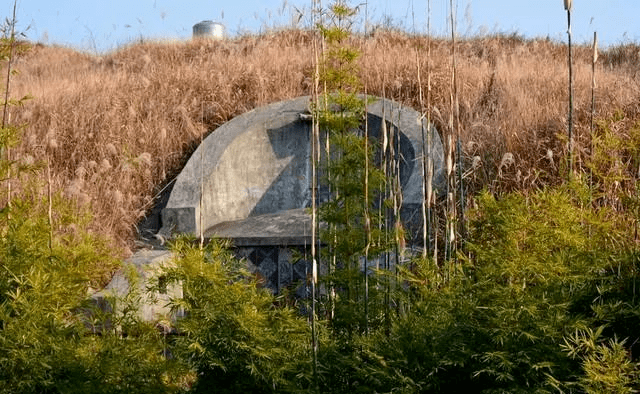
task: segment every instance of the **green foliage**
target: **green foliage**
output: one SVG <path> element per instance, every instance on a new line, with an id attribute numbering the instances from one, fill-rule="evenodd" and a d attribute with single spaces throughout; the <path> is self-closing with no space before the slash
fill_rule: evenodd
<path id="1" fill-rule="evenodd" d="M 30 49 L 30 45 L 25 41 L 21 41 L 16 38 L 16 34 L 12 37 L 8 34 L 4 34 L 0 39 L 0 62 L 7 62 L 15 57 L 25 53 Z M 9 70 L 11 75 L 14 75 L 18 72 L 14 69 Z M 22 36 L 19 33 L 18 36 Z"/>
<path id="2" fill-rule="evenodd" d="M 14 196 L 0 212 L 0 393 L 117 393 L 144 392 L 153 393 L 178 391 L 181 369 L 163 357 L 164 339 L 152 325 L 140 322 L 130 311 L 137 309 L 132 293 L 124 312 L 102 311 L 86 301 L 91 289 L 102 286 L 119 263 L 111 243 L 89 231 L 90 214 L 83 209 L 58 195 L 44 197 L 40 183 L 26 177 L 20 177 L 20 196 Z M 35 167 L 22 165 L 16 160 L 9 160 L 7 150 L 19 143 L 21 127 L 5 124 L 0 131 L 0 181 L 0 195 L 7 196 L 6 181 L 15 178 L 25 170 L 36 171 Z M 0 60 L 10 60 L 22 48 L 13 38 L 0 41 Z M 26 98 L 19 100 L 5 100 L 3 117 L 9 105 L 21 105 Z"/>
<path id="3" fill-rule="evenodd" d="M 631 360 L 630 352 L 626 346 L 625 340 L 620 341 L 616 337 L 605 339 L 601 337 L 605 327 L 601 326 L 596 330 L 589 328 L 578 330 L 567 338 L 563 347 L 570 357 L 580 360 L 583 374 L 578 381 L 578 385 L 585 393 L 592 394 L 619 393 L 636 393 L 639 386 L 638 381 L 640 377 L 640 364 Z"/>
<path id="4" fill-rule="evenodd" d="M 640 167 L 640 123 L 630 124 L 625 118 L 625 114 L 619 111 L 611 118 L 598 121 L 597 128 L 592 141 L 593 152 L 587 163 L 596 184 L 597 198 L 607 204 L 616 206 L 616 203 L 623 203 L 616 207 L 627 208 L 629 203 L 637 202 L 638 198 L 637 183 Z"/>
<path id="5" fill-rule="evenodd" d="M 331 323 L 335 334 L 351 334 L 355 331 L 365 331 L 370 323 L 379 318 L 374 310 L 368 311 L 370 299 L 382 302 L 383 297 L 376 287 L 367 283 L 361 269 L 361 256 L 376 256 L 389 247 L 386 243 L 380 215 L 374 214 L 374 203 L 385 188 L 386 179 L 382 170 L 374 166 L 375 145 L 364 126 L 365 122 L 367 99 L 358 95 L 362 88 L 358 75 L 359 69 L 357 62 L 360 51 L 349 44 L 349 21 L 356 12 L 344 2 L 336 1 L 330 7 L 330 24 L 319 27 L 326 44 L 320 74 L 320 83 L 326 90 L 314 105 L 319 125 L 331 151 L 322 163 L 323 181 L 331 192 L 330 198 L 319 207 L 319 218 L 328 226 L 321 230 L 320 237 L 324 244 L 329 246 L 324 251 L 323 258 L 325 262 L 337 261 L 339 270 L 335 270 L 332 263 L 326 263 L 332 266 L 323 280 L 327 287 L 335 290 L 335 297 L 322 304 L 322 313 L 332 316 Z"/>
<path id="6" fill-rule="evenodd" d="M 196 371 L 198 378 L 193 390 L 197 392 L 209 392 L 213 386 L 219 393 L 254 392 L 281 392 L 291 390 L 296 375 L 300 373 L 304 376 L 304 368 L 308 367 L 309 344 L 308 340 L 309 330 L 307 322 L 288 307 L 274 307 L 275 300 L 268 289 L 261 288 L 260 282 L 243 267 L 243 263 L 234 259 L 224 243 L 213 241 L 200 251 L 189 239 L 178 239 L 172 247 L 177 256 L 174 268 L 168 267 L 165 273 L 167 283 L 181 283 L 183 287 L 183 298 L 174 300 L 173 307 L 187 310 L 186 318 L 180 320 L 177 327 L 181 334 L 176 339 L 172 349 L 176 356 L 192 367 Z"/>
<path id="7" fill-rule="evenodd" d="M 597 124 L 597 129 L 592 138 L 592 153 L 587 162 L 593 185 L 593 193 L 595 202 L 601 205 L 606 205 L 627 213 L 630 223 L 637 237 L 640 231 L 640 123 L 631 123 L 622 111 L 617 111 L 611 118 L 599 120 Z"/>
<path id="8" fill-rule="evenodd" d="M 614 249 L 625 239 L 624 235 L 615 230 L 615 218 L 607 219 L 604 210 L 597 214 L 589 209 L 582 208 L 569 191 L 558 190 L 539 193 L 528 199 L 518 195 L 510 195 L 499 201 L 486 194 L 480 197 L 481 213 L 474 218 L 470 249 L 475 256 L 470 272 L 476 280 L 472 288 L 477 297 L 482 317 L 492 323 L 483 328 L 493 343 L 478 355 L 485 365 L 478 373 L 487 374 L 517 387 L 535 386 L 543 387 L 548 375 L 565 371 L 571 367 L 559 352 L 559 342 L 568 327 L 572 327 L 578 317 L 570 312 L 571 302 L 590 290 L 593 281 L 597 281 L 610 271 L 612 259 L 622 259 L 622 254 Z"/>
<path id="9" fill-rule="evenodd" d="M 637 327 L 640 308 L 634 295 L 639 260 L 632 236 L 624 226 L 625 218 L 608 208 L 593 209 L 584 202 L 584 186 L 574 184 L 529 195 L 511 194 L 498 199 L 486 193 L 478 197 L 477 208 L 471 213 L 470 258 L 461 256 L 462 264 L 450 267 L 436 267 L 428 261 L 420 260 L 403 272 L 404 286 L 396 289 L 405 295 L 393 295 L 406 305 L 406 311 L 395 316 L 389 336 L 379 335 L 372 351 L 385 361 L 384 376 L 394 376 L 389 386 L 378 387 L 379 392 L 402 387 L 405 392 L 550 392 L 578 387 L 596 387 L 619 371 L 626 373 L 616 384 L 629 385 L 634 374 L 633 346 L 639 338 Z M 566 351 L 566 343 L 576 329 L 594 329 L 603 325 L 601 346 L 597 353 L 571 358 Z"/>
<path id="10" fill-rule="evenodd" d="M 89 217 L 75 214 L 76 207 L 57 196 L 54 201 L 55 227 L 52 248 L 48 247 L 49 231 L 46 200 L 32 189 L 32 193 L 13 200 L 11 208 L 7 207 L 0 213 L 0 254 L 3 258 L 0 274 L 0 393 L 84 392 L 106 393 L 123 392 L 170 392 L 171 368 L 162 355 L 163 338 L 153 326 L 138 322 L 114 312 L 99 313 L 87 309 L 86 300 L 89 288 L 104 284 L 105 277 L 117 264 L 110 243 L 86 231 Z M 123 337 L 118 323 L 126 320 L 130 321 L 128 337 Z M 106 327 L 111 323 L 112 330 L 102 329 L 99 336 L 92 335 L 91 326 Z"/>
<path id="11" fill-rule="evenodd" d="M 23 125 L 13 125 L 8 122 L 8 113 L 9 107 L 16 106 L 21 106 L 32 97 L 27 95 L 19 99 L 9 98 L 10 77 L 18 72 L 11 65 L 11 61 L 17 56 L 27 51 L 29 47 L 26 43 L 17 41 L 15 35 L 11 36 L 0 37 L 0 63 L 6 63 L 7 71 L 6 79 L 2 77 L 3 87 L 3 91 L 1 105 L 2 111 L 0 129 L 0 168 L 0 181 L 4 181 L 8 180 L 11 174 L 15 174 L 32 168 L 8 157 L 6 153 L 8 149 L 16 146 L 20 141 L 21 133 L 24 127 Z M 15 23 L 15 21 L 10 21 L 10 23 Z"/>
<path id="12" fill-rule="evenodd" d="M 364 253 L 367 242 L 365 231 L 366 218 L 364 213 L 373 211 L 373 204 L 385 181 L 382 172 L 376 169 L 371 169 L 366 175 L 363 163 L 367 154 L 372 161 L 373 150 L 371 146 L 366 147 L 363 138 L 355 134 L 337 135 L 331 139 L 333 145 L 340 155 L 339 159 L 329 162 L 327 170 L 329 174 L 329 183 L 332 189 L 337 191 L 335 196 L 320 207 L 319 214 L 323 221 L 334 226 L 320 235 L 327 244 L 337 237 L 341 240 L 334 246 L 343 263 L 355 263 Z M 383 238 L 378 225 L 381 219 L 375 215 L 369 215 L 369 229 L 372 238 L 377 239 Z M 369 206 L 365 206 L 364 190 L 365 176 L 368 177 L 369 186 L 368 190 Z M 372 254 L 378 254 L 383 248 L 373 248 Z"/>
<path id="13" fill-rule="evenodd" d="M 386 365 L 386 360 L 376 352 L 377 338 L 367 335 L 353 335 L 351 339 L 347 341 L 342 338 L 322 337 L 319 353 L 319 392 L 342 393 L 359 393 L 388 392 L 398 387 L 393 375 L 389 375 L 389 370 Z"/>
<path id="14" fill-rule="evenodd" d="M 373 204 L 387 183 L 381 170 L 362 163 L 373 163 L 375 143 L 364 140 L 365 99 L 359 97 L 358 50 L 349 46 L 349 25 L 355 11 L 340 0 L 331 5 L 331 25 L 319 27 L 327 44 L 320 77 L 328 92 L 315 103 L 317 117 L 332 149 L 323 171 L 332 196 L 320 209 L 320 218 L 328 224 L 321 235 L 326 247 L 325 261 L 337 261 L 339 270 L 327 270 L 320 309 L 327 320 L 318 324 L 317 375 L 312 375 L 310 328 L 299 312 L 275 297 L 231 253 L 226 244 L 216 241 L 199 250 L 191 239 L 178 239 L 172 247 L 177 257 L 163 272 L 163 284 L 178 284 L 184 295 L 171 304 L 186 313 L 176 324 L 179 335 L 168 336 L 136 316 L 141 295 L 134 284 L 125 298 L 108 298 L 110 308 L 100 309 L 86 301 L 89 291 L 104 284 L 118 264 L 109 242 L 88 231 L 89 214 L 70 202 L 54 195 L 50 220 L 49 203 L 36 183 L 21 177 L 21 195 L 0 210 L 0 393 L 55 393 L 260 392 L 545 393 L 555 392 L 628 393 L 640 391 L 640 306 L 636 292 L 640 262 L 637 240 L 639 209 L 640 125 L 628 125 L 622 113 L 600 123 L 589 165 L 598 191 L 593 201 L 592 191 L 578 182 L 525 195 L 517 193 L 497 197 L 485 192 L 475 198 L 476 208 L 470 212 L 469 254 L 437 267 L 431 260 L 417 259 L 393 273 L 383 271 L 363 275 L 361 255 L 381 255 L 390 247 Z M 25 168 L 4 153 L 20 141 L 20 127 L 6 124 L 0 132 L 0 180 L 17 176 Z M 12 58 L 17 41 L 0 41 L 0 61 Z M 23 104 L 24 100 L 8 100 L 4 106 Z"/>

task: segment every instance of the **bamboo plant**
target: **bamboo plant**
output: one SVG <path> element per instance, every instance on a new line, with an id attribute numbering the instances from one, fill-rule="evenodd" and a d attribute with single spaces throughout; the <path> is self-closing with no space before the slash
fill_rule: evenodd
<path id="1" fill-rule="evenodd" d="M 349 25 L 357 10 L 342 1 L 335 1 L 329 7 L 329 25 L 318 25 L 326 46 L 318 65 L 319 82 L 326 91 L 314 100 L 320 133 L 326 137 L 326 160 L 321 171 L 330 191 L 330 199 L 318 206 L 318 218 L 328 225 L 319 233 L 325 245 L 330 245 L 329 254 L 324 254 L 329 265 L 336 264 L 341 267 L 326 278 L 329 289 L 339 288 L 342 293 L 340 305 L 331 304 L 332 325 L 344 328 L 348 331 L 367 331 L 369 318 L 369 278 L 367 274 L 368 261 L 370 257 L 379 254 L 383 244 L 372 241 L 380 239 L 380 217 L 373 214 L 373 203 L 384 188 L 384 178 L 382 170 L 371 165 L 375 149 L 370 139 L 366 114 L 367 99 L 358 95 L 365 87 L 357 77 L 359 69 L 357 61 L 362 52 L 351 45 Z M 363 271 L 361 259 L 363 255 L 365 259 Z"/>
<path id="2" fill-rule="evenodd" d="M 572 0 L 564 0 L 564 7 L 567 12 L 567 21 L 568 27 L 567 31 L 568 39 L 568 51 L 569 87 L 569 99 L 568 122 L 568 179 L 571 179 L 573 175 L 573 152 L 574 146 L 573 123 L 574 97 L 573 96 L 573 82 L 572 41 L 571 22 Z"/>

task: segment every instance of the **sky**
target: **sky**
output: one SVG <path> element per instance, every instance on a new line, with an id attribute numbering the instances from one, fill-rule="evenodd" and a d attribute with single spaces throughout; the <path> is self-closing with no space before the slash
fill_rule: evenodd
<path id="1" fill-rule="evenodd" d="M 191 38 L 193 25 L 205 19 L 223 23 L 227 35 L 231 37 L 243 34 L 260 33 L 274 28 L 290 26 L 296 21 L 300 27 L 309 27 L 311 0 L 188 0 L 184 1 L 168 0 L 17 0 L 17 28 L 31 41 L 72 47 L 84 51 L 103 53 L 138 40 L 185 40 Z M 567 14 L 562 0 L 453 0 L 456 11 L 456 31 L 459 36 L 498 33 L 518 33 L 528 38 L 547 37 L 559 41 L 567 41 Z M 640 42 L 640 0 L 574 0 L 571 14 L 572 40 L 577 43 L 591 42 L 595 30 L 601 47 L 630 42 Z M 420 33 L 427 33 L 427 6 L 430 2 L 430 32 L 435 35 L 450 35 L 449 0 L 367 0 L 351 0 L 350 6 L 361 4 L 359 16 L 361 22 L 367 15 L 368 25 L 386 25 Z M 13 9 L 13 0 L 2 0 L 0 7 L 0 18 L 4 19 L 11 16 Z M 325 7 L 330 0 L 322 0 Z"/>

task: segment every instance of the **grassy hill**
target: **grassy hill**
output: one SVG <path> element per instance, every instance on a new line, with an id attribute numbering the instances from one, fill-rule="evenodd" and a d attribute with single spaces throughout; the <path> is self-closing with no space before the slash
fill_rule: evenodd
<path id="1" fill-rule="evenodd" d="M 580 45 L 575 51 L 575 174 L 582 182 L 568 182 L 566 161 L 568 96 L 567 48 L 560 43 L 509 36 L 481 37 L 460 42 L 456 51 L 461 132 L 468 198 L 468 234 L 457 254 L 445 259 L 414 258 L 394 270 L 362 276 L 358 251 L 365 247 L 341 238 L 335 261 L 351 263 L 320 279 L 328 290 L 313 308 L 319 324 L 313 326 L 300 312 L 306 300 L 271 295 L 220 242 L 195 247 L 188 239 L 176 240 L 174 265 L 164 268 L 155 290 L 161 292 L 167 284 L 181 283 L 184 295 L 171 304 L 190 312 L 175 325 L 183 335 L 171 336 L 167 319 L 143 323 L 135 313 L 141 294 L 135 290 L 113 300 L 114 310 L 101 312 L 86 304 L 87 293 L 105 283 L 118 265 L 111 243 L 127 256 L 136 246 L 137 224 L 151 211 L 161 190 L 170 184 L 203 136 L 237 115 L 258 106 L 311 93 L 314 53 L 310 31 L 284 31 L 229 40 L 174 43 L 136 43 L 100 57 L 63 48 L 34 45 L 14 63 L 20 73 L 11 80 L 10 97 L 34 96 L 23 105 L 10 106 L 10 124 L 25 124 L 20 146 L 10 147 L 11 127 L 2 128 L 0 168 L 4 178 L 0 192 L 0 393 L 29 392 L 210 392 L 212 387 L 221 392 L 404 392 L 625 393 L 640 390 L 640 304 L 636 293 L 640 264 L 640 100 L 639 47 L 635 43 L 608 49 L 598 60 L 595 128 L 591 131 L 591 48 Z M 429 114 L 442 134 L 450 133 L 452 64 L 450 42 L 435 39 L 427 58 L 427 39 L 389 31 L 351 39 L 362 53 L 358 71 L 370 94 L 388 97 L 423 111 L 419 95 L 431 85 Z M 19 179 L 13 161 L 50 164 Z M 49 186 L 94 213 L 90 221 L 70 201 L 48 193 Z M 397 245 L 402 230 L 394 226 Z M 364 239 L 362 230 L 352 238 Z"/>
<path id="2" fill-rule="evenodd" d="M 313 65 L 312 33 L 296 30 L 222 41 L 199 41 L 175 43 L 137 43 L 98 57 L 66 48 L 35 45 L 15 63 L 20 73 L 12 80 L 11 96 L 33 95 L 26 105 L 12 109 L 12 121 L 26 124 L 22 144 L 15 154 L 27 161 L 42 161 L 50 151 L 54 188 L 90 206 L 95 215 L 92 227 L 129 249 L 134 248 L 135 226 L 149 211 L 159 190 L 173 180 L 202 137 L 230 119 L 257 106 L 311 93 L 311 73 Z M 457 51 L 461 123 L 464 155 L 469 171 L 467 179 L 474 191 L 486 186 L 494 192 L 535 188 L 561 182 L 566 144 L 568 93 L 567 46 L 550 40 L 527 40 L 513 34 L 473 38 L 459 43 Z M 427 68 L 431 70 L 431 118 L 441 131 L 447 130 L 450 113 L 451 71 L 451 50 L 449 41 L 433 40 L 431 60 L 427 58 L 427 38 L 384 30 L 366 38 L 354 38 L 362 51 L 360 76 L 371 94 L 391 98 L 419 110 L 418 62 L 421 70 L 422 91 L 427 91 Z M 640 55 L 638 44 L 611 48 L 601 55 L 597 65 L 596 118 L 609 119 L 617 113 L 624 114 L 623 124 L 640 121 L 640 73 L 637 67 Z M 591 48 L 581 45 L 575 49 L 575 128 L 579 166 L 589 153 L 591 98 Z M 515 160 L 502 160 L 510 152 Z"/>

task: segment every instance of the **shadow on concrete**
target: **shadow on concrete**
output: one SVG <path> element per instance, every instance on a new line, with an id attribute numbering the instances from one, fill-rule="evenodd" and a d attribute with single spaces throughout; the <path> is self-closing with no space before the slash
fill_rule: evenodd
<path id="1" fill-rule="evenodd" d="M 271 184 L 248 216 L 254 216 L 301 208 L 307 208 L 311 206 L 311 183 L 310 150 L 311 122 L 298 120 L 279 128 L 266 130 L 273 152 L 278 159 L 292 158 L 288 164 Z M 387 131 L 394 136 L 393 145 L 394 159 L 400 161 L 400 179 L 402 187 L 406 188 L 415 166 L 416 153 L 409 139 L 387 120 Z M 377 146 L 374 165 L 380 168 L 382 160 L 382 118 L 372 114 L 368 114 L 368 132 L 371 143 Z M 320 183 L 319 188 L 319 202 L 328 201 L 328 185 Z M 323 150 L 321 161 L 326 160 L 326 155 Z M 392 148 L 387 147 L 387 156 Z M 321 173 L 319 179 L 324 178 Z M 323 134 L 321 141 L 325 139 Z"/>
<path id="2" fill-rule="evenodd" d="M 311 184 L 310 177 L 310 146 L 311 124 L 298 119 L 279 128 L 266 130 L 273 152 L 278 159 L 292 158 L 291 160 L 270 185 L 250 213 L 248 217 L 307 207 L 311 202 L 310 189 Z"/>
<path id="3" fill-rule="evenodd" d="M 205 230 L 224 222 L 308 207 L 311 200 L 310 138 L 311 121 L 302 120 L 300 115 L 307 113 L 310 97 L 301 97 L 255 109 L 237 117 L 216 130 L 197 150 L 204 150 L 204 155 L 196 152 L 189 160 L 178 179 L 167 205 L 162 214 L 162 234 L 168 236 L 175 232 L 199 233 L 199 219 Z M 403 191 L 403 212 L 413 212 L 420 206 L 422 199 L 422 181 L 420 159 L 422 148 L 422 126 L 432 135 L 432 156 L 434 160 L 434 188 L 442 190 L 444 183 L 443 150 L 437 131 L 432 126 L 424 127 L 420 113 L 389 100 L 377 98 L 368 107 L 369 136 L 378 147 L 375 161 L 379 167 L 381 160 L 382 118 L 386 120 L 386 129 L 396 137 L 390 142 L 400 163 L 400 181 Z M 326 181 L 319 191 L 320 204 L 328 199 Z M 200 178 L 207 179 L 203 194 L 200 188 Z"/>

